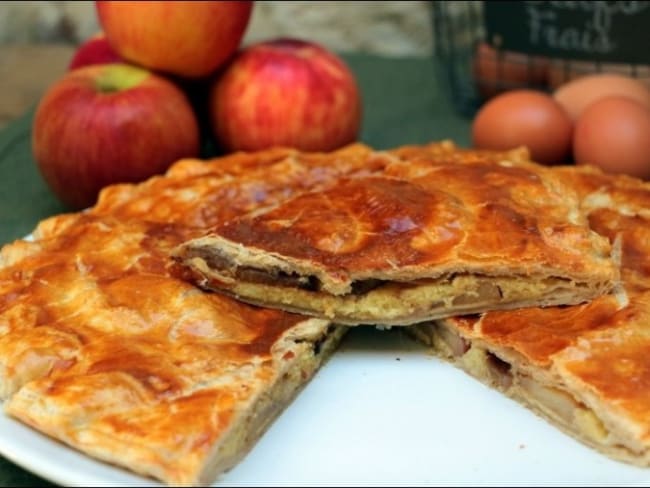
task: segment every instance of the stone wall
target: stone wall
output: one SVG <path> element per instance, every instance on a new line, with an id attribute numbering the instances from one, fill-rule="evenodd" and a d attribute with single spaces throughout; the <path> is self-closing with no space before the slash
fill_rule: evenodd
<path id="1" fill-rule="evenodd" d="M 280 36 L 294 36 L 319 42 L 336 51 L 343 52 L 365 52 L 397 56 L 428 55 L 432 47 L 430 1 L 376 1 L 372 2 L 340 1 L 258 1 L 255 5 L 252 18 L 244 40 L 245 44 Z M 79 43 L 99 30 L 93 3 L 89 1 L 2 1 L 0 5 L 0 43 L 55 42 Z"/>

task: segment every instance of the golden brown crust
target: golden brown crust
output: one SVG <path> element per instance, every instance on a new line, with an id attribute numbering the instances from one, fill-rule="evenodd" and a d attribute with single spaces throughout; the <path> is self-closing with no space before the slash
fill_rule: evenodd
<path id="1" fill-rule="evenodd" d="M 251 154 L 240 153 L 211 161 L 181 160 L 167 174 L 137 185 L 114 185 L 104 190 L 97 205 L 85 212 L 58 216 L 39 223 L 32 242 L 16 241 L 0 251 L 0 393 L 8 413 L 83 452 L 173 484 L 205 484 L 234 463 L 334 348 L 344 329 L 324 321 L 247 305 L 218 294 L 204 293 L 190 284 L 181 270 L 170 268 L 169 253 L 181 243 L 203 235 L 207 229 L 243 216 L 268 215 L 290 200 L 304 198 L 310 192 L 334 192 L 340 180 L 354 184 L 379 180 L 386 185 L 363 189 L 371 204 L 374 197 L 389 205 L 411 207 L 394 196 L 408 186 L 411 197 L 425 192 L 425 202 L 472 220 L 491 207 L 490 217 L 502 217 L 502 226 L 511 226 L 512 214 L 499 207 L 504 197 L 529 226 L 532 208 L 549 212 L 534 218 L 536 225 L 548 218 L 572 225 L 555 227 L 548 234 L 531 232 L 523 249 L 533 249 L 528 266 L 534 268 L 548 246 L 562 247 L 561 267 L 587 275 L 594 270 L 579 259 L 583 245 L 594 262 L 607 261 L 609 244 L 583 232 L 584 217 L 576 208 L 580 199 L 549 173 L 528 162 L 525 150 L 502 153 L 457 150 L 451 143 L 442 143 L 378 152 L 356 144 L 331 154 L 306 154 L 282 148 Z M 468 192 L 466 207 L 437 203 L 448 198 L 440 182 L 454 181 L 454 168 L 460 164 L 470 167 L 479 189 L 487 191 L 485 178 L 513 187 L 509 194 L 486 193 L 498 206 L 478 205 L 479 192 Z M 623 213 L 625 219 L 611 220 L 593 199 L 590 223 L 609 236 L 628 224 L 630 236 L 640 236 L 635 214 Z M 451 226 L 443 237 L 453 241 L 462 232 L 467 253 L 453 258 L 484 261 L 482 241 Z M 561 331 L 565 342 L 553 350 L 570 351 L 579 346 L 582 331 Z M 422 265 L 419 253 L 396 256 L 399 266 Z M 445 215 L 428 214 L 414 203 L 412 218 L 436 221 Z M 566 367 L 577 380 L 591 374 L 567 360 Z M 491 257 L 505 242 L 485 234 Z M 415 230 L 396 220 L 392 229 L 401 237 Z M 638 244 L 623 240 L 623 248 L 629 257 Z M 640 287 L 646 278 L 643 268 L 633 270 Z M 515 350 L 510 335 L 504 334 L 504 350 Z M 376 214 L 385 219 L 393 214 L 379 205 Z M 391 242 L 405 253 L 409 250 L 395 237 Z M 382 243 L 377 243 L 373 260 L 379 260 Z M 437 247 L 431 254 L 440 257 L 449 252 Z M 375 226 L 375 219 L 353 220 Z M 622 315 L 621 323 L 637 323 Z M 556 266 L 557 262 L 549 258 L 545 266 Z M 435 247 L 425 238 L 423 248 Z M 399 273 L 391 267 L 381 272 Z M 489 296 L 495 290 L 480 289 Z"/>
<path id="2" fill-rule="evenodd" d="M 593 229 L 613 241 L 620 240 L 622 245 L 622 277 L 626 295 L 602 297 L 586 305 L 541 309 L 535 308 L 506 312 L 492 312 L 477 316 L 446 319 L 435 326 L 418 326 L 420 338 L 432 343 L 437 351 L 467 371 L 523 403 L 571 435 L 612 457 L 635 464 L 650 465 L 650 425 L 647 420 L 650 404 L 647 388 L 650 381 L 650 362 L 647 352 L 650 346 L 648 328 L 650 321 L 650 233 L 650 216 L 648 212 L 650 201 L 650 184 L 629 177 L 606 175 L 592 167 L 564 168 L 555 169 L 576 188 L 582 199 L 581 205 Z M 501 365 L 499 374 L 489 364 L 496 357 Z M 488 360 L 476 360 L 477 356 Z"/>
<path id="3" fill-rule="evenodd" d="M 278 203 L 305 189 L 324 187 L 343 174 L 353 174 L 359 171 L 367 171 L 367 156 L 372 150 L 360 144 L 350 146 L 330 154 L 310 153 L 301 153 L 293 149 L 276 148 L 254 153 L 235 153 L 231 155 L 206 161 L 188 159 L 179 161 L 170 168 L 165 176 L 154 177 L 141 184 L 123 184 L 109 186 L 101 192 L 97 205 L 89 211 L 95 215 L 109 215 L 122 220 L 135 219 L 145 219 L 160 222 L 178 222 L 188 226 L 208 228 L 243 214 Z"/>
<path id="4" fill-rule="evenodd" d="M 30 245 L 38 248 L 0 270 L 0 396 L 6 400 L 5 411 L 30 425 L 92 455 L 177 485 L 210 482 L 205 471 L 228 468 L 312 374 L 340 337 L 343 328 L 328 329 L 328 322 L 248 306 L 216 294 L 204 294 L 188 283 L 168 275 L 168 251 L 192 231 L 172 224 L 116 220 L 85 215 L 60 234 Z M 238 425 L 248 422 L 251 428 L 242 432 Z M 269 410 L 255 417 L 257 410 Z"/>
<path id="5" fill-rule="evenodd" d="M 578 195 L 549 169 L 524 161 L 525 152 L 497 153 L 482 151 L 460 151 L 447 143 L 365 155 L 370 171 L 347 174 L 315 190 L 299 192 L 269 208 L 229 220 L 205 236 L 184 244 L 175 251 L 176 259 L 199 275 L 199 282 L 211 289 L 222 290 L 254 303 L 296 310 L 349 323 L 380 323 L 403 324 L 462 313 L 545 304 L 575 304 L 609 292 L 618 280 L 618 264 L 611 256 L 610 242 L 589 229 L 580 209 Z M 439 292 L 428 296 L 428 302 L 445 301 L 444 310 L 433 310 L 427 315 L 424 305 L 406 309 L 386 322 L 383 310 L 374 315 L 360 309 L 357 315 L 347 315 L 343 310 L 357 296 L 356 285 L 367 286 L 369 280 L 410 285 L 421 280 L 440 280 Z M 518 277 L 527 294 L 517 299 L 499 296 L 486 303 L 477 292 L 483 280 Z M 452 290 L 441 285 L 458 274 L 475 276 L 479 283 L 466 290 Z M 454 297 L 447 294 L 458 291 L 458 295 L 472 293 L 478 296 L 474 308 L 452 306 Z M 565 287 L 534 286 L 547 280 L 566 283 Z M 286 302 L 270 299 L 270 295 L 288 297 Z"/>
<path id="6" fill-rule="evenodd" d="M 252 155 L 240 154 L 209 162 L 185 160 L 173 166 L 166 177 L 156 177 L 140 185 L 115 185 L 104 190 L 97 206 L 81 213 L 56 216 L 39 223 L 32 242 L 19 240 L 4 247 L 0 255 L 0 397 L 8 414 L 90 455 L 173 484 L 208 484 L 220 473 L 234 465 L 331 352 L 345 330 L 326 321 L 246 305 L 223 296 L 205 293 L 170 273 L 169 249 L 194 236 L 202 225 L 214 225 L 237 213 L 272 203 L 297 181 L 316 185 L 327 178 L 329 170 L 287 148 Z M 265 170 L 273 166 L 276 178 L 269 178 Z"/>

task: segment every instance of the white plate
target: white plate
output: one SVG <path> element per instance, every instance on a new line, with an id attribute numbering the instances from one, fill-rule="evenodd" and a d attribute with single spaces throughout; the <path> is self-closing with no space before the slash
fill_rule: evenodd
<path id="1" fill-rule="evenodd" d="M 515 402 L 489 389 L 460 371 L 428 354 L 425 349 L 394 331 L 384 332 L 366 328 L 351 331 L 340 349 L 277 420 L 242 462 L 218 481 L 214 486 L 315 486 L 350 485 L 378 486 L 467 485 L 650 486 L 650 469 L 637 468 L 613 461 L 579 444 Z M 0 414 L 0 453 L 17 464 L 51 481 L 69 486 L 152 485 L 156 483 L 86 457 Z"/>

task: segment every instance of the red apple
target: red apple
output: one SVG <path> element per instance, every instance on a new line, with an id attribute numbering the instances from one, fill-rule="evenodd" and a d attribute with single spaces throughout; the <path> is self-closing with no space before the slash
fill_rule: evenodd
<path id="1" fill-rule="evenodd" d="M 32 140 L 33 155 L 43 176 L 55 194 L 67 205 L 76 209 L 87 207 L 94 203 L 100 189 L 109 184 L 120 182 L 137 182 L 166 170 L 170 164 L 183 157 L 195 157 L 199 150 L 199 131 L 196 118 L 184 93 L 171 82 L 144 69 L 124 64 L 107 64 L 84 67 L 69 72 L 48 90 L 38 105 L 33 123 Z"/>
<path id="2" fill-rule="evenodd" d="M 362 102 L 354 75 L 339 57 L 315 43 L 292 39 L 280 39 L 252 45 L 239 53 L 216 81 L 210 92 L 211 120 L 216 139 L 222 148 L 230 151 L 241 150 L 251 151 L 281 145 L 308 151 L 330 151 L 356 140 L 360 128 Z"/>
<path id="3" fill-rule="evenodd" d="M 249 1 L 97 1 L 96 5 L 100 23 L 111 45 L 124 59 L 149 68 L 191 78 L 205 77 L 215 71 L 236 51 L 249 21 L 253 3 Z"/>
<path id="4" fill-rule="evenodd" d="M 90 38 L 80 45 L 75 52 L 69 64 L 68 69 L 71 70 L 90 65 L 123 62 L 122 58 L 113 50 L 103 33 L 99 33 Z"/>

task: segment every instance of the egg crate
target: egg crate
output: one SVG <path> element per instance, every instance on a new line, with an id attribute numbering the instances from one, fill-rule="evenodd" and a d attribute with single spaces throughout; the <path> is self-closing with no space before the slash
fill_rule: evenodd
<path id="1" fill-rule="evenodd" d="M 434 42 L 434 58 L 437 75 L 448 91 L 456 108 L 464 115 L 472 116 L 483 102 L 497 94 L 512 89 L 535 89 L 550 92 L 567 81 L 589 74 L 604 72 L 620 74 L 637 78 L 650 88 L 650 51 L 646 50 L 650 12 L 650 2 L 570 2 L 528 1 L 519 2 L 501 1 L 451 1 L 432 3 L 432 19 Z"/>

